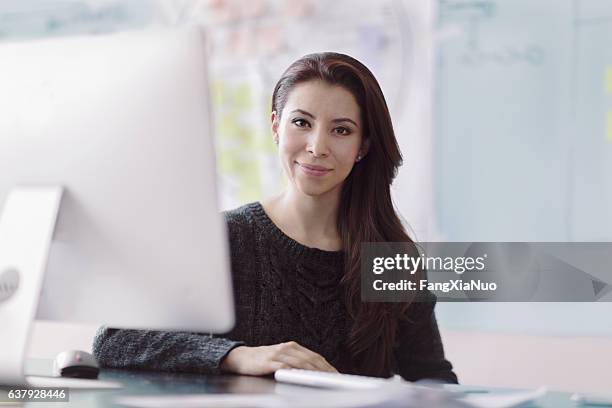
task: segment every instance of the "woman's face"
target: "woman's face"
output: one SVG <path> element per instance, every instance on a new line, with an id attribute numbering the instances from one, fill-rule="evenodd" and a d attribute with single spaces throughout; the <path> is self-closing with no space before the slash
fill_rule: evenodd
<path id="1" fill-rule="evenodd" d="M 360 109 L 353 95 L 345 88 L 317 80 L 297 84 L 290 93 L 280 116 L 276 112 L 272 112 L 272 130 L 279 147 L 279 155 L 283 168 L 294 188 L 310 196 L 316 196 L 340 190 L 343 182 L 360 156 L 364 155 L 365 151 L 362 147 L 363 138 Z"/>

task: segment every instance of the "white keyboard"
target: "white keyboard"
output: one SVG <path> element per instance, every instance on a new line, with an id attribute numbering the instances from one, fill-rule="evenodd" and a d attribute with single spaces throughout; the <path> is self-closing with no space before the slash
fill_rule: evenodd
<path id="1" fill-rule="evenodd" d="M 274 374 L 275 380 L 279 382 L 315 387 L 343 389 L 369 389 L 378 388 L 390 382 L 399 381 L 395 379 L 384 379 L 376 377 L 370 377 L 355 375 L 325 372 L 301 369 L 279 369 Z"/>

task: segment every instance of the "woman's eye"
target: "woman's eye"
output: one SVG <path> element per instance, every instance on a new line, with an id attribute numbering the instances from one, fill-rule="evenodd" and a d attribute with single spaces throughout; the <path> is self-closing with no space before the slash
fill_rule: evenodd
<path id="1" fill-rule="evenodd" d="M 336 133 L 337 133 L 341 135 L 349 135 L 351 133 L 350 130 L 344 127 L 338 127 L 336 128 L 335 129 Z"/>
<path id="2" fill-rule="evenodd" d="M 302 119 L 295 119 L 291 122 L 293 123 L 297 126 L 300 127 L 304 127 L 309 125 L 308 122 Z"/>

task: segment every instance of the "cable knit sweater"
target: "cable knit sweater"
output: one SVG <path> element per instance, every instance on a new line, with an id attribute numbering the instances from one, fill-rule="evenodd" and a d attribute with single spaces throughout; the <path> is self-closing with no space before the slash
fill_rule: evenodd
<path id="1" fill-rule="evenodd" d="M 94 354 L 101 367 L 175 371 L 209 374 L 219 373 L 220 363 L 230 350 L 240 345 L 257 346 L 294 341 L 324 357 L 341 372 L 355 373 L 346 343 L 351 323 L 341 296 L 339 283 L 343 272 L 343 252 L 330 252 L 304 246 L 284 234 L 267 215 L 260 203 L 254 202 L 224 213 L 229 233 L 232 272 L 236 306 L 236 325 L 230 333 L 212 336 L 201 333 L 118 329 L 102 327 L 97 332 L 93 346 Z M 412 304 L 407 320 L 400 320 L 394 371 L 409 381 L 428 378 L 457 383 L 457 378 L 445 357 L 433 310 L 435 298 L 430 302 Z"/>

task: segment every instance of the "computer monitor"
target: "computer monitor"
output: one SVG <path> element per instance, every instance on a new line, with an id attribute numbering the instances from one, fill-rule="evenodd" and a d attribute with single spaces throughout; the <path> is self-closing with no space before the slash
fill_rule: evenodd
<path id="1" fill-rule="evenodd" d="M 225 222 L 218 208 L 216 185 L 217 181 L 203 33 L 196 28 L 184 29 L 147 31 L 0 43 L 0 274 L 18 287 L 15 294 L 0 295 L 0 324 L 4 325 L 0 349 L 10 349 L 4 322 L 30 318 L 14 316 L 37 304 L 28 303 L 42 288 L 36 319 L 102 324 L 114 327 L 197 331 L 225 333 L 234 326 L 234 312 Z M 37 270 L 43 269 L 47 253 L 45 241 L 50 240 L 46 272 L 36 279 Z"/>

